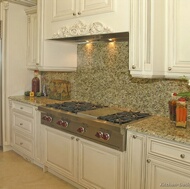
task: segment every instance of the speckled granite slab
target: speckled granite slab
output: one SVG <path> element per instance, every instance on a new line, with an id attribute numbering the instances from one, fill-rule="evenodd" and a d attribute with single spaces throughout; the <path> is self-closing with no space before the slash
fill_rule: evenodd
<path id="1" fill-rule="evenodd" d="M 136 122 L 130 123 L 128 124 L 126 128 L 129 130 L 150 135 L 155 136 L 162 138 L 167 139 L 178 142 L 185 143 L 190 145 L 190 126 L 189 122 L 187 128 L 183 128 L 175 127 L 175 124 L 170 122 L 169 118 L 158 116 L 152 116 Z"/>
<path id="2" fill-rule="evenodd" d="M 47 97 L 37 97 L 21 96 L 10 96 L 9 98 L 10 100 L 14 100 L 20 102 L 30 104 L 36 106 L 38 106 L 48 104 L 59 103 L 63 103 L 64 101 L 50 99 Z"/>

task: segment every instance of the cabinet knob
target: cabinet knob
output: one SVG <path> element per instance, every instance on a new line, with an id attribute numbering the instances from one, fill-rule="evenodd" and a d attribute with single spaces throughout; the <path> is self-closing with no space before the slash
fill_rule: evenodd
<path id="1" fill-rule="evenodd" d="M 21 143 L 20 141 L 20 145 L 23 145 L 22 141 Z"/>
<path id="2" fill-rule="evenodd" d="M 137 135 L 134 135 L 132 136 L 134 140 L 135 139 L 137 138 Z"/>
<path id="3" fill-rule="evenodd" d="M 76 137 L 76 141 L 79 141 L 81 139 L 77 138 Z"/>
<path id="4" fill-rule="evenodd" d="M 152 161 L 149 159 L 147 159 L 147 163 L 150 163 Z"/>
<path id="5" fill-rule="evenodd" d="M 74 138 L 76 137 L 72 136 L 71 139 L 74 140 Z"/>
<path id="6" fill-rule="evenodd" d="M 173 69 L 170 67 L 168 67 L 168 71 L 171 71 Z"/>
<path id="7" fill-rule="evenodd" d="M 21 111 L 23 108 L 24 107 L 20 107 Z"/>
<path id="8" fill-rule="evenodd" d="M 73 13 L 73 16 L 76 16 L 76 13 Z"/>
<path id="9" fill-rule="evenodd" d="M 39 64 L 40 63 L 36 63 L 37 67 Z"/>
<path id="10" fill-rule="evenodd" d="M 81 12 L 78 12 L 78 15 L 81 15 Z"/>
<path id="11" fill-rule="evenodd" d="M 134 65 L 132 65 L 132 69 L 136 69 L 136 66 Z"/>
<path id="12" fill-rule="evenodd" d="M 181 154 L 180 156 L 183 160 L 185 158 L 185 154 Z"/>
<path id="13" fill-rule="evenodd" d="M 22 124 L 24 123 L 20 123 L 20 126 L 24 125 Z"/>

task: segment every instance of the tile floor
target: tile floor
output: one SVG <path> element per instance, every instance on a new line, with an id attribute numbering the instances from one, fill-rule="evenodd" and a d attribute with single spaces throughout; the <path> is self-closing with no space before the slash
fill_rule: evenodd
<path id="1" fill-rule="evenodd" d="M 35 165 L 27 161 L 20 156 L 18 155 L 14 152 L 13 151 L 3 152 L 0 149 L 0 189 L 77 189 L 64 181 L 47 172 L 45 174 L 42 170 L 42 169 Z"/>

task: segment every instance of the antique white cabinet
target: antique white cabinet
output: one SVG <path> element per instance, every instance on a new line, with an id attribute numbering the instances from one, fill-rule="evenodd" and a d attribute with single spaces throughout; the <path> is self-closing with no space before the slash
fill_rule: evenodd
<path id="1" fill-rule="evenodd" d="M 104 13 L 108 12 L 113 11 L 114 7 L 114 0 L 100 0 L 96 1 L 86 0 L 87 1 L 81 0 L 66 0 L 64 1 L 60 0 L 56 0 L 54 1 L 50 1 L 48 5 L 46 6 L 51 5 L 52 13 L 53 13 L 52 17 L 52 21 L 57 21 L 74 18 L 80 16 L 84 16 L 96 14 Z"/>
<path id="2" fill-rule="evenodd" d="M 164 77 L 165 59 L 165 30 L 164 32 L 165 24 L 165 1 L 151 0 L 131 0 L 130 3 L 130 23 L 131 21 L 130 28 L 130 32 L 129 61 L 129 68 L 130 72 L 133 77 L 154 78 Z"/>
<path id="3" fill-rule="evenodd" d="M 27 17 L 27 51 L 26 60 L 27 68 L 30 69 L 37 69 L 39 65 L 39 57 L 38 52 L 39 54 L 38 43 L 38 32 L 37 22 L 38 24 L 37 17 L 37 7 L 35 6 L 33 7 L 28 8 L 25 10 Z"/>
<path id="4" fill-rule="evenodd" d="M 167 0 L 166 2 L 167 8 L 167 12 L 166 16 L 167 20 L 167 24 L 166 22 L 167 27 L 166 34 L 167 32 L 166 40 L 167 38 L 166 45 L 166 77 L 170 78 L 174 77 L 179 78 L 183 76 L 184 75 L 190 78 L 190 55 L 189 51 L 190 47 L 190 23 L 188 19 L 190 16 L 190 1 L 186 0 Z"/>
<path id="5" fill-rule="evenodd" d="M 100 0 L 96 1 L 86 0 L 87 1 L 81 0 L 64 1 L 58 0 L 53 0 L 45 1 L 47 0 L 42 0 L 40 4 L 43 10 L 43 14 L 44 30 L 45 39 L 51 39 L 57 36 L 61 37 L 62 31 L 66 37 L 71 36 L 84 35 L 88 35 L 92 32 L 98 33 L 102 33 L 108 30 L 111 32 L 123 32 L 129 31 L 129 0 Z M 118 20 L 126 20 L 123 22 L 118 22 Z M 95 26 L 94 28 L 90 30 L 89 28 Z M 94 24 L 98 22 L 98 25 Z M 82 23 L 83 24 L 77 24 Z"/>
<path id="6" fill-rule="evenodd" d="M 103 146 L 74 136 L 67 133 L 63 132 L 44 126 L 44 161 L 45 169 L 52 170 L 65 178 L 69 179 L 79 186 L 91 189 L 103 189 L 113 189 L 124 188 L 124 183 L 123 185 L 124 177 L 124 169 L 123 165 L 124 161 L 124 153 Z"/>
<path id="7" fill-rule="evenodd" d="M 179 144 L 154 138 L 148 137 L 147 140 L 147 169 L 146 188 L 149 189 L 155 188 L 153 189 L 167 188 L 171 189 L 175 188 L 179 189 L 185 187 L 189 187 L 190 179 L 190 153 L 189 146 Z"/>
<path id="8" fill-rule="evenodd" d="M 146 162 L 145 164 L 146 158 L 146 136 L 143 135 L 135 132 L 127 132 L 127 150 L 126 155 L 127 159 L 126 168 L 126 180 L 127 180 L 126 184 L 126 188 L 129 189 L 145 189 L 145 170 Z"/>
<path id="9" fill-rule="evenodd" d="M 40 135 L 41 129 L 39 121 L 40 119 L 40 112 L 38 112 L 36 107 L 23 103 L 22 103 L 15 101 L 11 101 L 11 110 L 12 138 L 12 142 L 11 142 L 13 150 L 25 158 L 35 163 L 40 166 L 42 166 L 41 161 L 41 148 Z"/>
<path id="10" fill-rule="evenodd" d="M 128 131 L 127 138 L 127 150 L 126 177 L 126 188 L 129 189 L 133 188 L 138 189 L 152 189 L 169 188 L 169 189 L 178 188 L 189 187 L 190 177 L 190 153 L 189 146 L 187 145 L 167 140 L 138 133 L 132 131 Z"/>

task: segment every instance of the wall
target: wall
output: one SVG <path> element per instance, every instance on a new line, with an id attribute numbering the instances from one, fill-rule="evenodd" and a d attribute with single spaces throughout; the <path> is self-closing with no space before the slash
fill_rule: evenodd
<path id="1" fill-rule="evenodd" d="M 72 73 L 46 72 L 42 72 L 42 84 L 47 84 L 47 91 L 50 82 L 54 79 L 62 79 L 70 81 L 72 86 L 72 91 L 71 93 L 72 99 L 82 101 L 80 100 L 87 101 L 109 106 L 126 107 L 139 111 L 142 111 L 154 114 L 168 116 L 168 101 L 170 98 L 172 92 L 180 92 L 188 90 L 187 81 L 181 79 L 177 80 L 159 79 L 142 79 L 132 78 L 128 70 L 129 52 L 128 42 L 109 43 L 105 43 L 90 44 L 82 44 L 78 45 L 78 68 L 76 72 Z"/>

